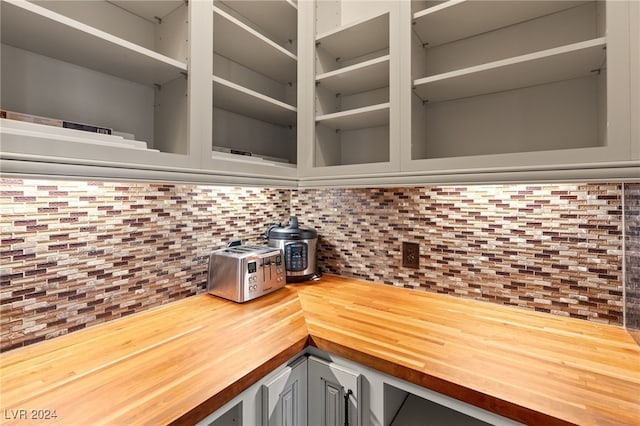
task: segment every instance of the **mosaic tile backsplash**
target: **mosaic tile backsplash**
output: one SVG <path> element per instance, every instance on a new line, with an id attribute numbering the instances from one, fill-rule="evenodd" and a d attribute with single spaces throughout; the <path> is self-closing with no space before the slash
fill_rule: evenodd
<path id="1" fill-rule="evenodd" d="M 211 249 L 220 247 L 236 237 L 255 244 L 268 225 L 285 219 L 292 213 L 298 215 L 302 224 L 319 230 L 319 266 L 326 272 L 482 300 L 616 325 L 623 324 L 623 244 L 626 244 L 627 293 L 626 304 L 628 326 L 640 329 L 639 281 L 640 260 L 640 183 L 625 186 L 626 213 L 622 215 L 623 193 L 621 184 L 449 186 L 406 188 L 289 190 L 223 187 L 206 185 L 54 181 L 0 179 L 0 328 L 0 352 L 48 339 L 206 291 L 207 255 Z M 420 269 L 402 268 L 400 249 L 404 240 L 420 244 Z"/>
<path id="2" fill-rule="evenodd" d="M 626 328 L 637 330 L 631 334 L 640 344 L 640 183 L 626 184 L 624 193 L 625 199 L 625 237 L 626 249 L 625 254 L 626 276 Z"/>
<path id="3" fill-rule="evenodd" d="M 268 225 L 288 216 L 290 195 L 287 190 L 161 184 L 16 180 L 4 179 L 1 183 L 0 305 L 2 351 L 54 337 L 205 291 L 208 253 L 235 238 L 255 243 Z"/>
<path id="4" fill-rule="evenodd" d="M 319 263 L 327 272 L 504 304 L 570 317 L 618 325 L 623 324 L 622 217 L 622 186 L 618 184 L 546 185 L 510 185 L 318 190 L 297 190 L 292 193 L 292 211 L 299 216 L 302 224 L 316 228 L 320 234 Z M 420 244 L 420 269 L 401 267 L 401 249 L 403 240 Z"/>

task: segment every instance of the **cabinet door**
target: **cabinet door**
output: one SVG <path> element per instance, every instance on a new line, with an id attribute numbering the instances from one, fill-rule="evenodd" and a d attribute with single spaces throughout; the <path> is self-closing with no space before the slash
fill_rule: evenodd
<path id="1" fill-rule="evenodd" d="M 356 373 L 334 363 L 310 356 L 308 360 L 308 419 L 310 425 L 333 426 L 359 426 L 361 417 L 359 412 L 361 408 L 358 402 L 361 394 L 361 384 L 360 374 Z"/>
<path id="2" fill-rule="evenodd" d="M 272 380 L 263 385 L 263 426 L 301 426 L 306 424 L 307 412 L 307 360 L 303 357 L 286 367 L 284 371 Z"/>

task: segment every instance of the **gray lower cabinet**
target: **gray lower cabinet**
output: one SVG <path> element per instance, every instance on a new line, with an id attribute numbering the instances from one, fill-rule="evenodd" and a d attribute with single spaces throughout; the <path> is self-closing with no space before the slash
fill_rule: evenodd
<path id="1" fill-rule="evenodd" d="M 214 412 L 199 422 L 195 426 L 302 426 L 307 424 L 307 358 L 305 354 L 301 353 L 269 374 L 264 378 L 251 386 Z"/>
<path id="2" fill-rule="evenodd" d="M 307 366 L 308 362 L 306 357 L 301 357 L 288 366 L 274 378 L 268 381 L 262 385 L 262 422 L 263 426 L 296 426 L 306 424 L 307 416 Z"/>
<path id="3" fill-rule="evenodd" d="M 362 407 L 359 403 L 361 393 L 361 374 L 346 368 L 336 363 L 312 356 L 308 360 L 308 424 L 322 426 L 360 426 L 362 417 L 359 411 Z"/>
<path id="4" fill-rule="evenodd" d="M 512 426 L 520 424 L 501 416 L 342 358 L 312 348 L 308 348 L 247 389 L 196 425 L 201 426 L 347 426 L 486 425 Z"/>

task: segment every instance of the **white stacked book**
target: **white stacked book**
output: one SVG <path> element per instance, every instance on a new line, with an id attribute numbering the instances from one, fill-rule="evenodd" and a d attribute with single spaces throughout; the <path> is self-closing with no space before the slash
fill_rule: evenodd
<path id="1" fill-rule="evenodd" d="M 213 146 L 213 152 L 212 158 L 222 158 L 237 161 L 248 162 L 256 164 L 271 165 L 286 167 L 296 167 L 296 165 L 289 163 L 288 159 L 257 154 L 247 151 L 238 150 L 217 146 Z"/>
<path id="2" fill-rule="evenodd" d="M 50 139 L 64 141 L 140 150 L 159 151 L 147 148 L 147 142 L 134 140 L 133 135 L 115 132 L 107 128 L 68 122 L 25 114 L 8 112 L 3 110 L 0 116 L 0 126 L 2 133 L 22 136 L 43 137 Z M 77 130 L 81 128 L 85 130 Z"/>

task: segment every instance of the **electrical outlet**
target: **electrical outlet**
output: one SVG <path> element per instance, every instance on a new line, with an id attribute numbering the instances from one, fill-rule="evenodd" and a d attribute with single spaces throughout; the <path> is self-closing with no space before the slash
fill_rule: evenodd
<path id="1" fill-rule="evenodd" d="M 418 269 L 419 267 L 419 243 L 403 242 L 402 245 L 402 266 L 404 267 Z"/>

